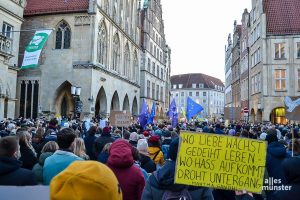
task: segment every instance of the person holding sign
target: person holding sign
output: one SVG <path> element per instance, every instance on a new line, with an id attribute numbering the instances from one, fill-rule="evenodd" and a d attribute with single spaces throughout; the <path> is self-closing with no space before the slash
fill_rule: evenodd
<path id="1" fill-rule="evenodd" d="M 179 138 L 176 138 L 171 142 L 169 152 L 170 161 L 167 161 L 165 165 L 157 171 L 152 174 L 149 178 L 147 182 L 142 196 L 142 200 L 165 199 L 172 198 L 177 199 L 182 198 L 187 200 L 191 199 L 212 200 L 214 199 L 212 193 L 211 189 L 202 187 L 191 187 L 184 185 L 178 184 L 174 184 L 175 169 L 176 165 L 177 154 L 179 142 Z"/>

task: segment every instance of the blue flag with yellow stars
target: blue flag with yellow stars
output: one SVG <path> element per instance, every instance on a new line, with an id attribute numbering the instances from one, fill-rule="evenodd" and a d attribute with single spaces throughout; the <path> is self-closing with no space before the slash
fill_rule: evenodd
<path id="1" fill-rule="evenodd" d="M 202 106 L 199 104 L 198 104 L 191 99 L 189 96 L 187 99 L 187 102 L 186 117 L 188 121 L 194 116 L 203 110 L 204 110 Z"/>

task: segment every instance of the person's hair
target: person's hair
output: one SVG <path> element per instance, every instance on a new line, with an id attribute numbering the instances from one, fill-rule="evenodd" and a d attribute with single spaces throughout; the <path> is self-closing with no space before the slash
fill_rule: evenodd
<path id="1" fill-rule="evenodd" d="M 45 132 L 43 128 L 39 127 L 36 131 L 36 135 L 40 136 L 42 138 L 44 136 Z"/>
<path id="2" fill-rule="evenodd" d="M 74 154 L 80 157 L 84 154 L 86 154 L 86 150 L 84 142 L 85 141 L 81 138 L 75 138 Z"/>
<path id="3" fill-rule="evenodd" d="M 68 149 L 74 141 L 76 137 L 76 135 L 73 129 L 69 128 L 65 128 L 61 130 L 60 130 L 57 135 L 57 141 L 59 148 L 64 149 Z"/>
<path id="4" fill-rule="evenodd" d="M 103 153 L 106 153 L 104 152 L 108 153 L 109 151 L 109 149 L 112 143 L 109 143 L 105 144 L 105 145 L 102 150 Z"/>
<path id="5" fill-rule="evenodd" d="M 19 141 L 18 137 L 14 136 L 9 136 L 1 138 L 0 139 L 0 156 L 9 157 L 13 157 L 14 153 L 19 150 Z"/>
<path id="6" fill-rule="evenodd" d="M 247 130 L 243 130 L 241 134 L 241 137 L 249 138 L 249 132 Z"/>
<path id="7" fill-rule="evenodd" d="M 91 126 L 88 131 L 88 134 L 92 136 L 94 136 L 97 132 L 97 126 Z"/>
<path id="8" fill-rule="evenodd" d="M 19 131 L 17 134 L 17 135 L 19 139 L 19 144 L 23 146 L 26 146 L 30 148 L 32 145 L 30 143 L 31 134 L 27 131 Z"/>
<path id="9" fill-rule="evenodd" d="M 127 131 L 126 130 L 123 134 L 123 136 L 125 140 L 129 140 L 130 136 L 130 133 Z"/>
<path id="10" fill-rule="evenodd" d="M 140 154 L 136 147 L 133 146 L 132 148 L 132 152 L 133 158 L 135 161 L 140 161 Z"/>
<path id="11" fill-rule="evenodd" d="M 56 150 L 60 149 L 59 148 L 58 144 L 54 141 L 50 141 L 48 142 L 44 145 L 44 146 L 41 151 L 41 153 L 49 152 L 53 152 L 53 154 Z"/>
<path id="12" fill-rule="evenodd" d="M 54 118 L 50 120 L 49 125 L 54 126 L 56 126 L 58 124 L 58 120 L 55 118 Z"/>

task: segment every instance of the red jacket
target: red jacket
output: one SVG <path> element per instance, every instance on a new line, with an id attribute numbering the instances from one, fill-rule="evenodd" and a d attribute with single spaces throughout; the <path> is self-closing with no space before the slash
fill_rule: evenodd
<path id="1" fill-rule="evenodd" d="M 132 152 L 132 146 L 127 141 L 123 140 L 118 140 L 112 144 L 109 151 L 108 165 L 116 176 L 119 182 L 123 195 L 123 200 L 140 200 L 141 198 L 145 183 L 144 177 L 141 171 L 138 167 L 134 165 L 134 162 Z"/>

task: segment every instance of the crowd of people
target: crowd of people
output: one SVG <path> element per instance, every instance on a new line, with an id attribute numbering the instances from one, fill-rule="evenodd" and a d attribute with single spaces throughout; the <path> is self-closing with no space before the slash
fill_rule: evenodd
<path id="1" fill-rule="evenodd" d="M 287 199 L 299 199 L 300 193 L 300 150 L 299 127 L 294 125 L 255 124 L 257 125 L 233 123 L 226 127 L 221 123 L 195 123 L 191 124 L 181 123 L 174 128 L 167 123 L 153 124 L 143 128 L 136 124 L 126 127 L 120 128 L 107 125 L 100 129 L 98 121 L 94 119 L 88 122 L 84 122 L 73 120 L 66 121 L 59 124 L 57 119 L 45 120 L 34 120 L 18 119 L 1 121 L 0 126 L 0 185 L 28 186 L 35 185 L 50 185 L 50 199 L 116 199 L 133 200 L 180 199 L 222 200 L 241 199 L 245 200 L 258 199 Z M 175 184 L 174 179 L 180 134 L 181 130 L 186 130 L 248 138 L 268 141 L 265 178 L 270 177 L 281 180 L 281 184 L 292 186 L 290 191 L 264 191 L 262 195 L 252 194 L 245 191 L 232 191 Z"/>

